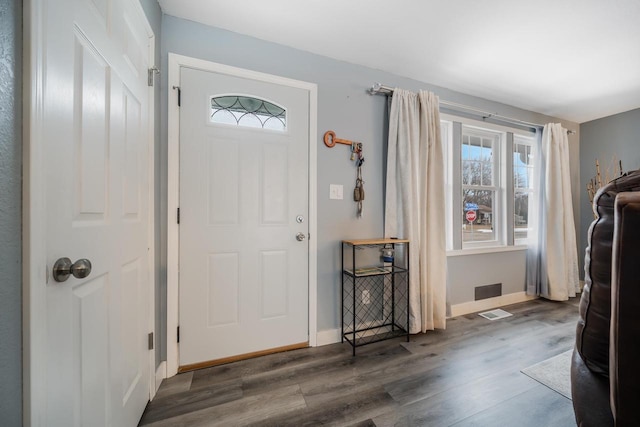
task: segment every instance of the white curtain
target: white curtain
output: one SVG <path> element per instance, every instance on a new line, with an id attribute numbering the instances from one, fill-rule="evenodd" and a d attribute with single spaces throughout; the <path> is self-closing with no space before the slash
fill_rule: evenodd
<path id="1" fill-rule="evenodd" d="M 446 311 L 446 258 L 445 235 L 444 160 L 440 131 L 439 100 L 433 93 L 421 91 L 417 94 L 396 88 L 391 101 L 390 111 L 387 168 L 385 218 L 385 236 L 410 239 L 410 283 L 409 287 L 410 315 L 410 334 L 445 327 Z"/>
<path id="2" fill-rule="evenodd" d="M 572 198 L 568 139 L 566 131 L 559 123 L 544 125 L 541 144 L 542 153 L 540 174 L 537 183 L 541 189 L 537 211 L 538 222 L 534 227 L 538 234 L 531 239 L 527 260 L 527 292 L 553 300 L 563 301 L 575 296 L 579 288 L 578 262 Z"/>

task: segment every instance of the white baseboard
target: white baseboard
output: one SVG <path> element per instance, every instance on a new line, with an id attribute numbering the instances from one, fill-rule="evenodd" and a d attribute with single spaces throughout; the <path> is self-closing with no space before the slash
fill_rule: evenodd
<path id="1" fill-rule="evenodd" d="M 320 346 L 337 343 L 341 341 L 341 329 L 337 327 L 336 329 L 332 329 L 320 331 L 317 332 L 316 337 L 316 346 Z"/>
<path id="2" fill-rule="evenodd" d="M 451 317 L 454 317 L 467 314 L 474 313 L 481 311 L 489 310 L 507 305 L 533 300 L 539 298 L 535 296 L 526 295 L 525 291 L 503 295 L 496 297 L 462 303 L 451 306 Z"/>
<path id="3" fill-rule="evenodd" d="M 451 306 L 451 317 L 463 315 L 496 308 L 507 305 L 536 299 L 539 297 L 527 295 L 524 291 L 476 301 L 472 301 L 454 305 Z M 316 335 L 316 345 L 320 346 L 338 343 L 341 341 L 341 328 L 318 331 Z"/>

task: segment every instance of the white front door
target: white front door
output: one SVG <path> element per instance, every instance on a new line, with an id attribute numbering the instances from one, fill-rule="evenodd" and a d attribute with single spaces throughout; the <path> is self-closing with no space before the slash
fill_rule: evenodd
<path id="1" fill-rule="evenodd" d="M 45 378 L 32 378 L 32 384 L 41 384 L 45 391 L 44 403 L 32 398 L 33 413 L 40 413 L 43 419 L 30 421 L 35 424 L 58 426 L 136 426 L 148 400 L 150 375 L 148 344 L 150 294 L 149 273 L 149 91 L 147 84 L 149 45 L 146 20 L 135 0 L 60 0 L 55 2 L 33 2 L 36 16 L 42 18 L 42 28 L 33 32 L 42 53 L 41 63 L 31 64 L 42 72 L 41 117 L 33 117 L 41 131 L 39 144 L 43 147 L 43 167 L 45 212 L 32 212 L 31 216 L 46 215 L 46 246 L 47 282 L 41 284 L 46 300 L 45 353 L 31 358 L 45 358 Z M 54 278 L 53 265 L 62 258 L 89 260 L 93 268 L 86 278 Z"/>
<path id="2" fill-rule="evenodd" d="M 310 98 L 308 90 L 231 75 L 182 67 L 180 73 L 181 102 L 180 115 L 180 254 L 179 285 L 180 365 L 184 368 L 206 365 L 222 359 L 276 349 L 308 345 L 308 317 L 309 108 Z"/>

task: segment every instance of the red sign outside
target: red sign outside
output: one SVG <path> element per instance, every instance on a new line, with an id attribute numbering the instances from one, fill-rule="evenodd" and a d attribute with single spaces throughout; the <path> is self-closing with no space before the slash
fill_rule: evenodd
<path id="1" fill-rule="evenodd" d="M 474 210 L 468 210 L 466 213 L 466 220 L 471 223 L 475 221 L 477 217 L 476 211 Z"/>

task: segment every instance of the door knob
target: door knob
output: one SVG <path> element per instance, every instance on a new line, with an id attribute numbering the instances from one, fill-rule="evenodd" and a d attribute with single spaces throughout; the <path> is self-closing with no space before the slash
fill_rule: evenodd
<path id="1" fill-rule="evenodd" d="M 300 232 L 298 234 L 297 232 L 296 239 L 299 241 L 304 241 L 306 237 L 304 233 Z"/>
<path id="2" fill-rule="evenodd" d="M 71 274 L 76 278 L 86 278 L 91 272 L 92 267 L 91 262 L 87 259 L 79 259 L 73 264 L 69 258 L 64 257 L 58 259 L 53 266 L 53 277 L 56 282 L 65 282 Z"/>

